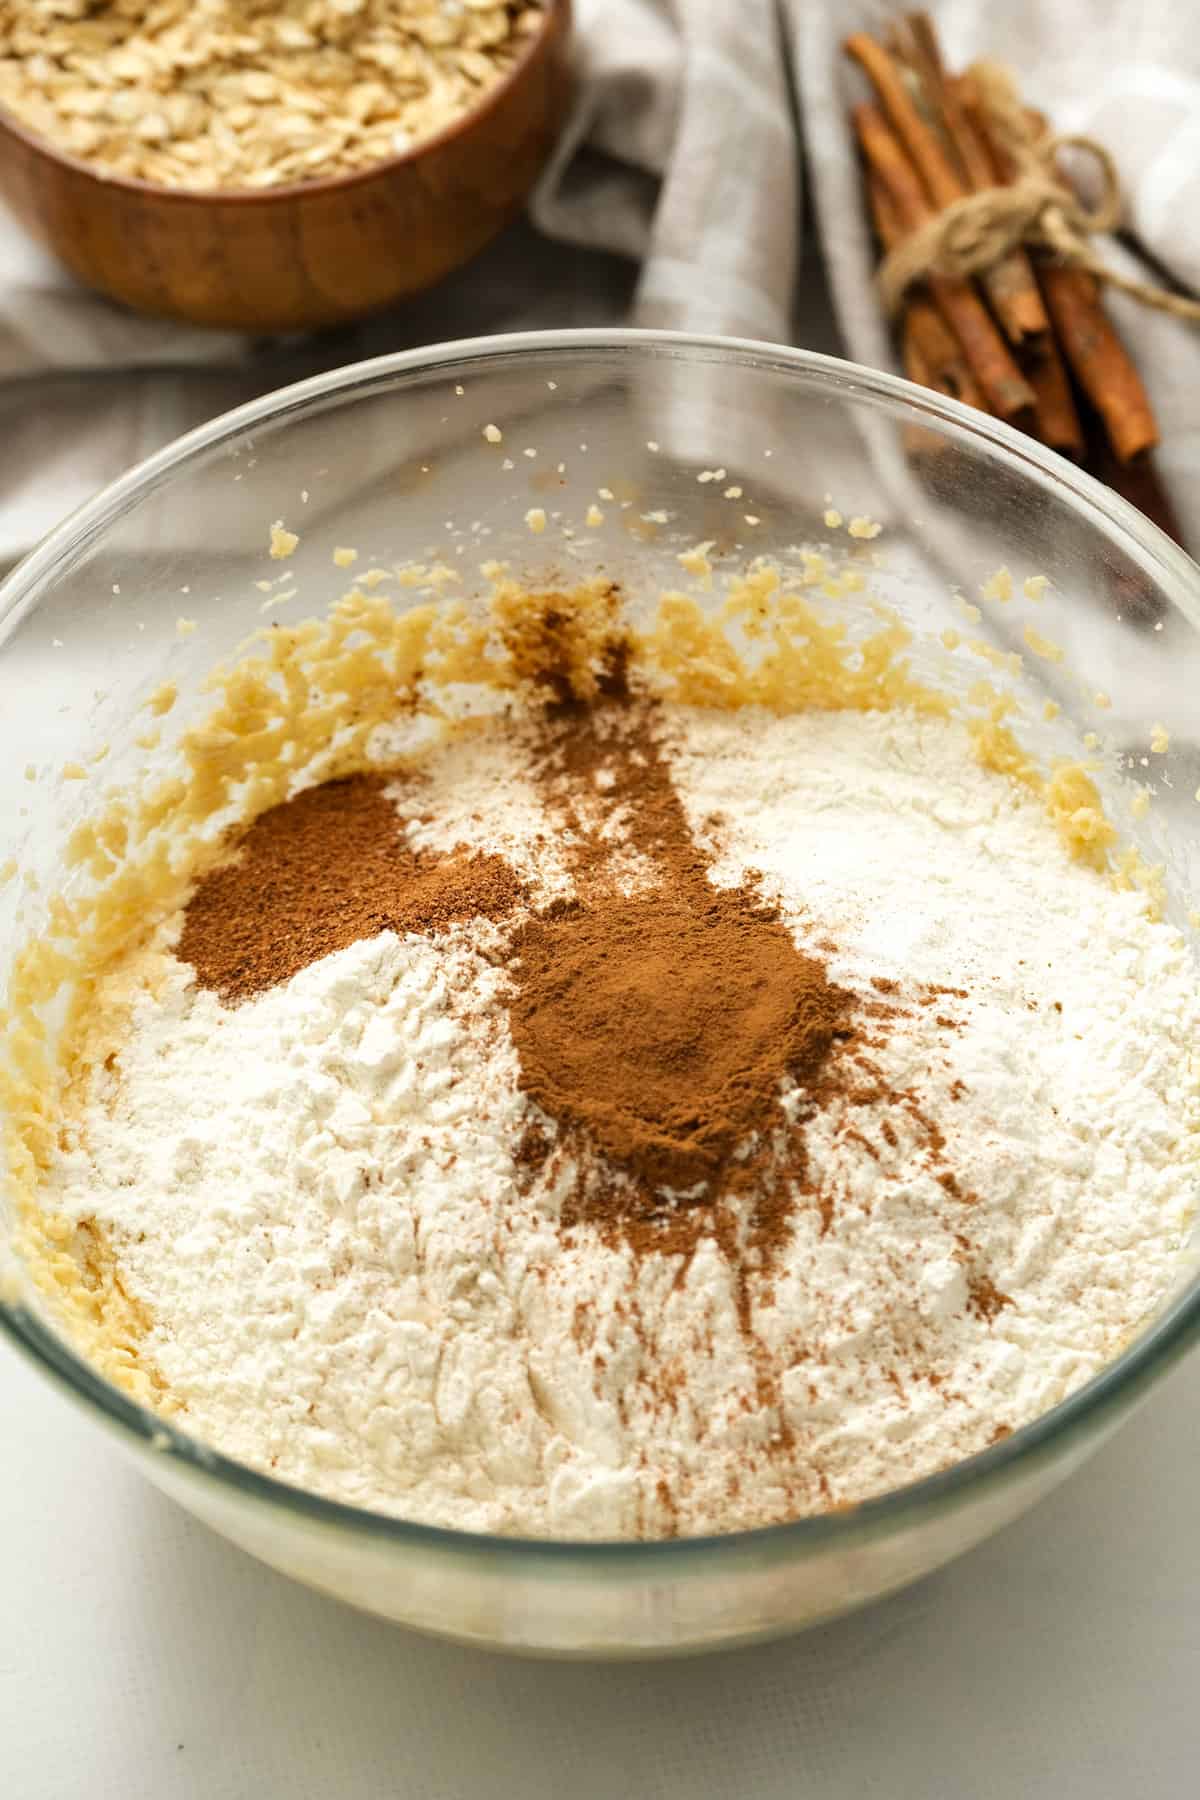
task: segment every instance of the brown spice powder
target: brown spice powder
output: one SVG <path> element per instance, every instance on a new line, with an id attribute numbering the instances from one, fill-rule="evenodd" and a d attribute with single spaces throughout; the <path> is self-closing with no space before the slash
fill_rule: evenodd
<path id="1" fill-rule="evenodd" d="M 177 954 L 194 967 L 198 984 L 232 1003 L 269 990 L 323 957 L 386 930 L 427 933 L 471 917 L 501 918 L 517 904 L 522 888 L 502 857 L 462 852 L 439 855 L 411 849 L 404 840 L 401 817 L 387 793 L 388 776 L 361 774 L 313 787 L 258 816 L 240 840 L 234 858 L 201 879 L 187 907 Z"/>
<path id="2" fill-rule="evenodd" d="M 1000 1290 L 988 1275 L 974 1272 L 968 1279 L 969 1307 L 983 1321 L 990 1324 L 1003 1309 L 1013 1304 L 1010 1296 Z"/>
<path id="3" fill-rule="evenodd" d="M 654 1189 L 686 1190 L 714 1181 L 747 1138 L 773 1121 L 784 1076 L 802 1080 L 817 1075 L 843 1022 L 843 994 L 829 983 L 820 964 L 798 953 L 784 925 L 743 892 L 710 890 L 702 896 L 666 891 L 627 898 L 616 893 L 601 904 L 576 901 L 522 926 L 516 935 L 516 988 L 508 1009 L 525 1092 L 561 1124 L 582 1127 L 596 1148 Z"/>
<path id="4" fill-rule="evenodd" d="M 815 1086 L 837 1042 L 849 1036 L 852 997 L 829 980 L 823 962 L 800 951 L 778 912 L 753 885 L 717 888 L 693 836 L 657 741 L 654 707 L 633 700 L 611 672 L 606 695 L 590 706 L 562 699 L 548 713 L 537 777 L 548 807 L 561 823 L 576 884 L 575 896 L 517 927 L 509 1015 L 525 1092 L 556 1122 L 580 1172 L 562 1219 L 566 1227 L 583 1220 L 628 1238 L 639 1251 L 690 1252 L 701 1235 L 713 1234 L 736 1268 L 751 1248 L 762 1265 L 784 1239 L 802 1171 L 799 1133 L 789 1128 L 779 1101 L 785 1080 Z M 787 1171 L 770 1167 L 772 1134 L 785 1134 Z M 723 1203 L 750 1194 L 749 1217 L 739 1225 Z"/>

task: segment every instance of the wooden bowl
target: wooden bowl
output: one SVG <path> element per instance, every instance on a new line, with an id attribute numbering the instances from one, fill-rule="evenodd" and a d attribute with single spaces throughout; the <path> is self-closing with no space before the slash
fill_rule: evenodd
<path id="1" fill-rule="evenodd" d="M 26 227 L 84 283 L 138 311 L 197 324 L 266 333 L 304 330 L 346 322 L 427 288 L 473 256 L 520 210 L 556 139 L 569 97 L 570 0 L 548 0 L 545 19 L 510 73 L 470 112 L 411 150 L 357 171 L 270 190 L 187 192 L 102 173 L 0 115 L 0 192 Z"/>

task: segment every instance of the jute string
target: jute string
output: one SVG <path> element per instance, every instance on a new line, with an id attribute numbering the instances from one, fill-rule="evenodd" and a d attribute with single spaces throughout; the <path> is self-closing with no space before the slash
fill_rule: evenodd
<path id="1" fill-rule="evenodd" d="M 1093 235 L 1114 230 L 1121 221 L 1121 197 L 1115 163 L 1105 147 L 1089 136 L 1038 132 L 1024 109 L 1008 71 L 995 63 L 979 62 L 970 71 L 992 136 L 1013 167 L 1013 181 L 974 193 L 954 202 L 894 248 L 883 261 L 877 278 L 888 314 L 895 316 L 909 287 L 930 273 L 967 277 L 995 264 L 1009 250 L 1020 244 L 1046 249 L 1065 264 L 1085 269 L 1102 282 L 1154 309 L 1185 320 L 1200 321 L 1200 300 L 1174 294 L 1154 284 L 1125 276 L 1105 263 L 1088 241 Z M 1057 172 L 1057 154 L 1068 147 L 1088 153 L 1099 171 L 1100 193 L 1095 206 L 1086 205 Z"/>

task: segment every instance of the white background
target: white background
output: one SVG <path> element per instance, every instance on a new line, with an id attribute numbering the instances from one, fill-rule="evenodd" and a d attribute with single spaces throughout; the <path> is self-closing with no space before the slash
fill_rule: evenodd
<path id="1" fill-rule="evenodd" d="M 521 1662 L 438 1644 L 352 1612 L 260 1567 L 160 1497 L 122 1458 L 118 1449 L 9 1349 L 0 1346 L 0 1793 L 14 1800 L 381 1800 L 455 1800 L 469 1796 L 548 1800 L 844 1797 L 1097 1800 L 1195 1800 L 1200 1779 L 1200 1357 L 1176 1371 L 1111 1445 L 1028 1518 L 919 1587 L 852 1618 L 782 1643 L 686 1661 L 622 1666 Z"/>

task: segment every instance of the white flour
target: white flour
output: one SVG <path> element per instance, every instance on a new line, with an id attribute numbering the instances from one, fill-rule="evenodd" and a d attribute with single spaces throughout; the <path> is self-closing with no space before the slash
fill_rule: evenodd
<path id="1" fill-rule="evenodd" d="M 1172 1286 L 1197 1187 L 1197 973 L 1180 936 L 1068 859 L 1034 801 L 972 762 L 960 728 L 898 714 L 675 714 L 671 720 L 672 767 L 697 832 L 712 829 L 719 881 L 760 868 L 802 945 L 825 944 L 832 978 L 900 1012 L 879 1026 L 876 1084 L 832 1103 L 807 1126 L 809 1161 L 823 1200 L 802 1199 L 771 1288 L 752 1284 L 754 1345 L 739 1326 L 729 1266 L 706 1240 L 689 1265 L 603 1246 L 586 1225 L 560 1234 L 557 1195 L 517 1185 L 511 1153 L 526 1115 L 496 973 L 464 927 L 435 942 L 385 933 L 304 970 L 286 986 L 229 1010 L 172 960 L 158 993 L 141 993 L 117 1073 L 98 1072 L 76 1149 L 56 1170 L 56 1204 L 108 1227 L 128 1284 L 157 1321 L 146 1346 L 200 1438 L 302 1486 L 413 1518 L 485 1530 L 596 1536 L 735 1528 L 866 1496 L 936 1470 L 1043 1411 L 1098 1370 Z M 510 769 L 475 746 L 434 759 L 421 838 L 507 849 L 529 868 L 542 818 L 532 790 L 517 804 Z M 764 1352 L 783 1404 L 762 1398 Z"/>

